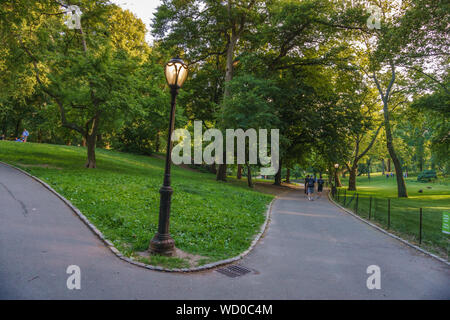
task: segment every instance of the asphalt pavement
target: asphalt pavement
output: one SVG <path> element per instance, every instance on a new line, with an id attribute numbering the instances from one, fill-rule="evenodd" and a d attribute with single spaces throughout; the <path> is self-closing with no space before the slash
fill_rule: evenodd
<path id="1" fill-rule="evenodd" d="M 197 273 L 179 274 L 154 271 L 135 266 L 117 258 L 77 216 L 56 196 L 37 182 L 19 171 L 0 163 L 0 299 L 228 299 L 450 299 L 450 268 L 445 264 L 415 250 L 360 221 L 330 203 L 325 196 L 314 201 L 307 201 L 302 190 L 287 191 L 279 196 L 273 205 L 271 222 L 266 233 L 251 253 L 238 263 L 253 271 L 239 277 L 231 278 L 214 270 Z M 66 282 L 69 276 L 66 272 L 68 265 L 78 265 L 81 271 L 81 289 L 68 290 Z M 370 265 L 379 266 L 381 275 L 381 289 L 368 289 L 366 283 L 369 276 L 366 272 Z"/>

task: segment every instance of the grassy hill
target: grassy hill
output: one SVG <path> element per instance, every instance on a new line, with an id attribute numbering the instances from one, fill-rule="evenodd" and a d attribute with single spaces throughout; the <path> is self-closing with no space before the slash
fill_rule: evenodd
<path id="1" fill-rule="evenodd" d="M 153 157 L 134 155 L 101 149 L 97 149 L 97 169 L 87 169 L 83 167 L 86 156 L 86 148 L 79 147 L 0 141 L 0 160 L 21 168 L 46 182 L 80 209 L 99 230 L 125 255 L 136 257 L 138 252 L 146 250 L 157 229 L 159 208 L 159 189 L 163 182 L 164 161 Z M 266 206 L 273 199 L 273 195 L 261 193 L 250 189 L 240 182 L 217 182 L 212 174 L 196 172 L 172 166 L 172 185 L 173 189 L 170 231 L 178 248 L 188 253 L 205 257 L 198 262 L 202 264 L 235 256 L 246 250 L 265 219 Z M 144 262 L 172 267 L 187 267 L 187 261 L 179 258 L 157 257 Z"/>

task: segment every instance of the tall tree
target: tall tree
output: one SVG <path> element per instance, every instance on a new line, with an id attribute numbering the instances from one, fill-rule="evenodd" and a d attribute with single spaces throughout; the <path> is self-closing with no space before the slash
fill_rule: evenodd
<path id="1" fill-rule="evenodd" d="M 374 29 L 374 33 L 371 41 L 374 45 L 374 50 L 371 56 L 372 62 L 371 76 L 379 92 L 383 105 L 387 149 L 394 165 L 396 173 L 398 197 L 407 197 L 406 185 L 403 176 L 402 167 L 394 145 L 394 139 L 392 134 L 390 108 L 394 93 L 393 89 L 399 77 L 398 72 L 402 69 L 413 70 L 439 82 L 436 76 L 423 72 L 421 67 L 416 67 L 417 63 L 422 64 L 432 58 L 435 62 L 448 51 L 448 40 L 445 33 L 449 16 L 448 5 L 445 1 L 412 0 L 403 6 L 398 6 L 398 3 L 391 3 L 386 1 L 380 2 L 380 9 L 382 13 L 381 26 L 379 30 Z M 384 75 L 384 80 L 375 72 L 384 68 L 389 69 Z M 399 86 L 398 92 L 405 89 Z M 415 86 L 411 82 L 409 86 Z"/>
<path id="2" fill-rule="evenodd" d="M 233 64 L 235 60 L 238 43 L 243 33 L 248 31 L 257 17 L 257 13 L 264 1 L 258 0 L 245 0 L 237 1 L 231 0 L 223 1 L 207 0 L 197 1 L 191 0 L 181 2 L 177 1 L 167 0 L 157 9 L 153 23 L 153 35 L 167 47 L 172 47 L 174 52 L 180 54 L 183 50 L 189 63 L 203 62 L 214 55 L 218 60 L 222 55 L 225 60 L 224 80 L 225 84 L 233 79 Z M 226 180 L 226 164 L 220 164 L 217 173 L 217 180 Z M 230 95 L 226 85 L 223 93 L 224 98 Z"/>
<path id="3" fill-rule="evenodd" d="M 130 16 L 122 15 L 120 9 L 104 1 L 77 1 L 82 13 L 80 29 L 71 30 L 64 26 L 64 14 L 69 6 L 55 1 L 46 1 L 30 4 L 24 1 L 14 1 L 5 5 L 6 11 L 2 24 L 8 26 L 10 33 L 6 40 L 11 48 L 22 53 L 22 59 L 31 66 L 39 89 L 46 93 L 58 107 L 61 125 L 82 135 L 87 142 L 87 155 L 86 168 L 96 168 L 95 150 L 97 138 L 102 131 L 108 129 L 108 125 L 129 108 L 135 105 L 135 93 L 133 87 L 133 76 L 139 64 L 139 59 L 134 57 L 126 50 L 118 37 L 110 37 L 117 34 L 117 20 L 129 25 L 128 36 L 140 43 L 136 47 L 145 47 L 144 38 L 145 26 L 135 19 L 135 23 L 129 23 Z M 118 19 L 108 19 L 109 14 Z M 126 47 L 133 47 L 128 43 Z"/>

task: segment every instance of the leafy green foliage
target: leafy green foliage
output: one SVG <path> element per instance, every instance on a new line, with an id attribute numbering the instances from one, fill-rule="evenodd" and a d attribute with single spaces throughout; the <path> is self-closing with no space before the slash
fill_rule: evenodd
<path id="1" fill-rule="evenodd" d="M 422 182 L 429 182 L 434 180 L 437 179 L 436 171 L 434 170 L 425 170 L 419 174 L 417 178 L 417 181 Z"/>

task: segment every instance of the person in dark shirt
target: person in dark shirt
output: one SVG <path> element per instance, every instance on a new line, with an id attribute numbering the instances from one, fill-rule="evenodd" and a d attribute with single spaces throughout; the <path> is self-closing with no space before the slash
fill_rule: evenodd
<path id="1" fill-rule="evenodd" d="M 322 194 L 323 188 L 323 186 L 325 182 L 322 178 L 321 174 L 320 177 L 317 182 L 318 186 L 317 190 L 318 192 L 318 198 L 320 198 Z"/>
<path id="2" fill-rule="evenodd" d="M 315 181 L 314 177 L 310 177 L 308 180 L 307 185 L 307 190 L 308 200 L 312 201 L 314 200 L 313 197 Z"/>
<path id="3" fill-rule="evenodd" d="M 307 175 L 304 182 L 304 192 L 306 196 L 307 194 L 307 187 L 309 186 L 307 186 L 309 179 L 309 175 Z"/>

